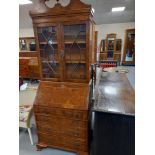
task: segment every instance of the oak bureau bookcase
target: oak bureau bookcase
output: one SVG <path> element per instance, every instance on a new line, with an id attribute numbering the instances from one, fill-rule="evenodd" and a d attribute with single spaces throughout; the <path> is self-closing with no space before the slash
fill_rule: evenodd
<path id="1" fill-rule="evenodd" d="M 40 0 L 35 9 L 29 12 L 32 19 L 34 31 L 36 39 L 37 49 L 39 53 L 39 62 L 41 79 L 34 104 L 34 111 L 36 120 L 38 139 L 37 148 L 40 149 L 46 147 L 52 147 L 70 151 L 77 153 L 80 155 L 89 155 L 88 129 L 90 100 L 90 86 L 91 76 L 90 78 L 91 64 L 95 62 L 94 47 L 94 22 L 92 19 L 93 13 L 91 5 L 85 4 L 79 0 L 70 0 L 70 3 L 66 6 L 62 6 L 58 0 L 53 8 L 49 8 L 46 4 L 46 0 Z"/>

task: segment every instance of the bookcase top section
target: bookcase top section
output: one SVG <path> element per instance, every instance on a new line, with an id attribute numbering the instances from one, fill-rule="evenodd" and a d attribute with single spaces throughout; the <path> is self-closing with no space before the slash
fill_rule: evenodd
<path id="1" fill-rule="evenodd" d="M 51 16 L 65 15 L 76 14 L 87 14 L 93 16 L 93 10 L 91 6 L 92 5 L 86 4 L 84 3 L 79 0 L 70 0 L 70 2 L 67 6 L 63 6 L 59 3 L 56 3 L 54 7 L 53 8 L 49 8 L 46 4 L 45 2 L 48 0 L 39 0 L 38 4 L 36 5 L 34 9 L 29 12 L 31 17 L 36 17 L 40 16 L 38 17 Z"/>
<path id="2" fill-rule="evenodd" d="M 41 81 L 38 90 L 37 95 L 35 99 L 35 103 L 36 105 L 52 107 L 53 108 L 62 108 L 69 109 L 84 110 L 88 110 L 89 98 L 89 84 L 78 83 L 62 82 L 57 82 Z"/>

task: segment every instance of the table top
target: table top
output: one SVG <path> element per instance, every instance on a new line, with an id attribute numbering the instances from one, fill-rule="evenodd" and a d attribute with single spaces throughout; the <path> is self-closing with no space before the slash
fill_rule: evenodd
<path id="1" fill-rule="evenodd" d="M 130 84 L 126 76 L 126 74 L 124 74 L 113 72 L 102 72 L 99 80 L 95 90 L 95 100 L 93 108 L 92 107 L 93 111 L 107 112 L 112 113 L 130 115 L 135 115 L 135 92 L 131 85 Z"/>

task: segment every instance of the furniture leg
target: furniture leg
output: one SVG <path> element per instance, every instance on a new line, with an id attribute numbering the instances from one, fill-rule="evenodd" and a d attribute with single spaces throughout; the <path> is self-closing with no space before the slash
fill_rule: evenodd
<path id="1" fill-rule="evenodd" d="M 31 145 L 34 145 L 32 137 L 31 129 L 29 128 L 28 127 L 28 131 L 30 139 Z"/>
<path id="2" fill-rule="evenodd" d="M 40 144 L 36 144 L 36 147 L 37 151 L 41 151 L 43 148 L 47 148 L 47 146 Z"/>

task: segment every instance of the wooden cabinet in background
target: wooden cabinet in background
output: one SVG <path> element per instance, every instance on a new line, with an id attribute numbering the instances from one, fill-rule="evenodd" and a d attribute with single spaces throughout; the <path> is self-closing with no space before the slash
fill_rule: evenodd
<path id="1" fill-rule="evenodd" d="M 101 40 L 100 47 L 100 60 L 101 62 L 105 60 L 114 60 L 118 62 L 119 64 L 121 60 L 121 56 L 122 40 L 120 39 L 116 39 L 116 34 L 107 34 L 106 40 Z"/>
<path id="2" fill-rule="evenodd" d="M 98 62 L 97 61 L 97 55 L 98 47 L 97 43 L 98 39 L 98 31 L 95 31 L 94 34 L 94 61 L 95 59 L 94 63 Z"/>
<path id="3" fill-rule="evenodd" d="M 20 57 L 19 60 L 19 77 L 22 78 L 38 79 L 40 78 L 39 70 L 38 59 L 37 57 Z"/>
<path id="4" fill-rule="evenodd" d="M 39 63 L 41 79 L 34 105 L 34 110 L 37 127 L 38 142 L 36 147 L 39 149 L 47 147 L 52 147 L 78 153 L 78 155 L 89 155 L 88 125 L 90 91 L 89 86 L 91 75 L 90 73 L 91 69 L 91 63 L 94 63 L 95 59 L 94 48 L 94 32 L 93 11 L 91 5 L 85 4 L 79 0 L 71 0 L 67 6 L 62 6 L 59 2 L 52 8 L 47 7 L 44 0 L 40 0 L 36 9 L 29 12 L 32 19 L 37 45 L 37 50 L 39 53 Z"/>
<path id="5" fill-rule="evenodd" d="M 38 54 L 36 50 L 36 44 L 35 37 L 23 37 L 19 38 L 19 57 L 38 57 Z"/>
<path id="6" fill-rule="evenodd" d="M 117 60 L 119 63 L 121 60 L 121 54 L 119 53 L 114 53 L 114 60 Z"/>
<path id="7" fill-rule="evenodd" d="M 116 52 L 121 52 L 122 46 L 122 40 L 120 39 L 116 39 Z"/>
<path id="8" fill-rule="evenodd" d="M 114 58 L 114 54 L 116 51 L 116 34 L 112 33 L 111 34 L 107 34 L 105 48 L 106 48 L 107 58 L 109 60 L 113 60 Z"/>
<path id="9" fill-rule="evenodd" d="M 122 64 L 125 65 L 135 65 L 135 29 L 127 29 L 125 32 L 125 40 L 124 49 L 123 56 L 123 60 Z"/>
<path id="10" fill-rule="evenodd" d="M 105 60 L 107 60 L 107 53 L 100 53 L 100 61 Z"/>
<path id="11" fill-rule="evenodd" d="M 30 58 L 21 58 L 23 57 L 19 58 L 19 76 L 23 78 L 24 77 L 29 77 L 29 70 L 28 66 Z"/>
<path id="12" fill-rule="evenodd" d="M 19 49 L 20 47 L 19 52 L 19 77 L 22 78 L 41 79 L 40 78 L 39 68 L 38 59 L 38 52 L 36 50 L 36 42 L 34 37 L 21 37 L 23 38 L 19 38 Z"/>
<path id="13" fill-rule="evenodd" d="M 19 38 L 19 51 L 22 52 L 31 52 L 29 51 L 34 52 L 36 51 L 36 45 L 35 38 L 33 37 L 23 37 Z"/>
<path id="14" fill-rule="evenodd" d="M 36 57 L 32 58 L 31 58 L 28 65 L 29 67 L 29 73 L 31 78 L 37 78 L 38 79 L 40 77 L 39 70 L 38 58 Z"/>

